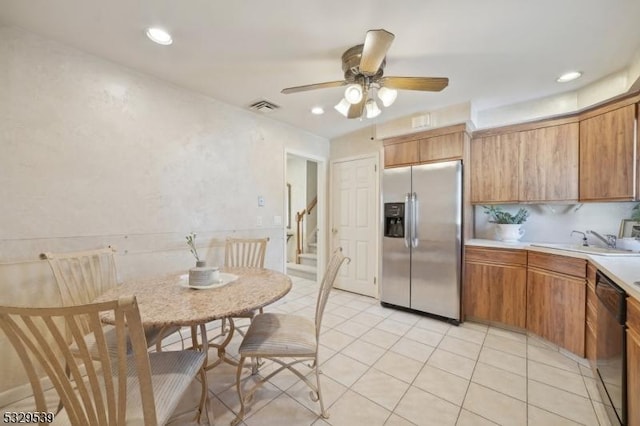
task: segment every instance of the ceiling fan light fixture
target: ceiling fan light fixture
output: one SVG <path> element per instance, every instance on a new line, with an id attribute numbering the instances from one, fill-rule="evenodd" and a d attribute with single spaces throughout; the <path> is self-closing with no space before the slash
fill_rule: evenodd
<path id="1" fill-rule="evenodd" d="M 348 112 L 351 104 L 345 99 L 343 97 L 339 103 L 334 106 L 335 109 L 346 118 L 348 116 Z"/>
<path id="2" fill-rule="evenodd" d="M 160 28 L 155 27 L 151 27 L 146 30 L 146 34 L 149 39 L 158 44 L 165 45 L 171 45 L 173 42 L 171 35 L 165 30 Z"/>
<path id="3" fill-rule="evenodd" d="M 342 70 L 344 74 L 343 80 L 303 85 L 285 88 L 280 92 L 287 94 L 319 89 L 340 87 L 344 89 L 344 97 L 334 108 L 347 119 L 355 119 L 374 118 L 381 114 L 381 107 L 376 101 L 380 101 L 383 107 L 390 107 L 397 98 L 397 90 L 407 90 L 433 92 L 440 92 L 449 85 L 449 79 L 445 77 L 415 77 L 383 76 L 386 63 L 386 56 L 390 46 L 395 37 L 392 33 L 383 29 L 373 29 L 366 32 L 365 42 L 348 48 L 342 55 Z"/>
<path id="4" fill-rule="evenodd" d="M 345 90 L 345 98 L 348 103 L 352 104 L 356 104 L 360 103 L 363 97 L 363 90 L 361 85 L 357 84 L 349 84 Z"/>
<path id="5" fill-rule="evenodd" d="M 366 115 L 366 119 L 374 118 L 380 115 L 381 111 L 374 99 L 370 98 L 371 99 L 368 99 L 365 105 Z"/>
<path id="6" fill-rule="evenodd" d="M 384 86 L 377 90 L 377 95 L 380 100 L 385 107 L 391 106 L 395 101 L 397 97 L 397 90 L 388 88 Z"/>

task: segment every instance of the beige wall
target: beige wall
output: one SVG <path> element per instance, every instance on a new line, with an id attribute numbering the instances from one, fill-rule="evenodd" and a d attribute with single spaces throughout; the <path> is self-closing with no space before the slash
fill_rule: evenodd
<path id="1" fill-rule="evenodd" d="M 39 305 L 59 302 L 47 263 L 37 259 L 42 251 L 64 251 L 111 245 L 118 248 L 117 263 L 121 280 L 189 268 L 194 263 L 183 236 L 194 230 L 202 252 L 211 264 L 222 262 L 222 242 L 227 235 L 270 236 L 266 265 L 282 271 L 284 263 L 284 150 L 289 149 L 328 159 L 329 141 L 245 110 L 239 109 L 12 27 L 0 27 L 0 236 L 0 291 L 3 303 Z M 25 382 L 22 368 L 4 338 L 0 336 L 0 407 L 8 389 Z M 259 194 L 265 198 L 265 207 L 258 207 Z M 262 217 L 262 226 L 257 225 L 257 216 Z"/>
<path id="2" fill-rule="evenodd" d="M 375 134 L 375 129 L 368 127 L 331 140 L 330 153 L 331 160 L 335 160 L 344 158 L 353 157 L 374 153 L 381 152 L 382 148 L 382 140 L 377 138 Z"/>

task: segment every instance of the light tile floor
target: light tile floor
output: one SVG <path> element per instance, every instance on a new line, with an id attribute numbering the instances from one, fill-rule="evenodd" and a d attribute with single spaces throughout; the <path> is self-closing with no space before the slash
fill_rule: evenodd
<path id="1" fill-rule="evenodd" d="M 276 376 L 257 392 L 241 426 L 272 425 L 356 426 L 453 425 L 467 426 L 476 425 L 609 425 L 593 377 L 586 361 L 561 351 L 555 346 L 539 338 L 471 322 L 456 327 L 427 317 L 382 307 L 378 300 L 333 289 L 325 312 L 321 337 L 321 375 L 323 393 L 330 416 L 327 420 L 319 417 L 319 405 L 310 399 L 308 387 L 287 371 Z M 236 367 L 223 363 L 209 372 L 210 418 L 214 425 L 230 425 L 239 406 L 235 385 Z M 317 291 L 316 282 L 293 277 L 293 289 L 285 298 L 266 308 L 267 311 L 313 316 Z M 199 383 L 194 383 L 176 411 L 192 408 L 199 395 Z M 235 354 L 242 337 L 236 336 L 228 348 L 230 356 Z M 274 367 L 267 362 L 260 369 L 261 374 L 268 374 Z M 212 323 L 211 332 L 219 331 L 219 323 Z M 172 425 L 187 424 L 180 417 Z M 251 380 L 248 370 L 243 379 Z"/>
<path id="2" fill-rule="evenodd" d="M 268 386 L 257 392 L 242 425 L 312 425 L 316 426 L 399 425 L 609 425 L 594 379 L 586 361 L 565 352 L 540 338 L 467 321 L 458 327 L 423 316 L 382 307 L 378 300 L 334 289 L 326 307 L 321 336 L 321 365 L 323 390 L 330 417 L 324 420 L 318 416 L 319 406 L 309 398 L 308 388 L 291 374 L 284 373 L 273 378 Z M 229 425 L 239 405 L 234 384 L 235 367 L 225 365 L 210 371 L 211 417 L 216 425 Z M 294 277 L 293 289 L 284 299 L 268 307 L 267 311 L 313 316 L 317 286 L 314 282 Z M 240 341 L 238 337 L 231 345 L 229 353 L 234 354 Z M 266 363 L 260 373 L 268 373 L 273 367 Z"/>

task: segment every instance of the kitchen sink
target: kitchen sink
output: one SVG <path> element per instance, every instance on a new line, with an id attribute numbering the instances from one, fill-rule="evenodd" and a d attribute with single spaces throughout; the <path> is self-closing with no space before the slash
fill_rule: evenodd
<path id="1" fill-rule="evenodd" d="M 531 244 L 532 247 L 553 248 L 551 249 L 570 251 L 594 255 L 611 256 L 640 256 L 640 252 L 633 252 L 628 250 L 607 248 L 595 246 L 585 246 L 572 244 L 552 243 L 547 244 Z"/>

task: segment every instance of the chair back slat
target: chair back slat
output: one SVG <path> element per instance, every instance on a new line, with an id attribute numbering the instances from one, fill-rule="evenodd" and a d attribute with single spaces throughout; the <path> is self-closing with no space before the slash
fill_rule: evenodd
<path id="1" fill-rule="evenodd" d="M 327 301 L 331 290 L 332 289 L 339 270 L 345 260 L 350 263 L 350 259 L 342 254 L 342 247 L 335 250 L 328 264 L 323 278 L 321 282 L 316 307 L 315 317 L 316 337 L 318 340 L 320 333 L 322 320 Z"/>
<path id="2" fill-rule="evenodd" d="M 78 305 L 89 303 L 98 296 L 117 285 L 116 269 L 113 248 L 101 248 L 101 249 L 64 253 L 44 253 L 48 261 L 58 284 L 64 306 Z"/>
<path id="3" fill-rule="evenodd" d="M 270 238 L 254 239 L 245 239 L 227 238 L 225 246 L 225 266 L 230 267 L 243 267 L 264 268 L 264 263 L 267 243 Z"/>
<path id="4" fill-rule="evenodd" d="M 77 252 L 61 253 L 44 253 L 48 261 L 57 283 L 63 306 L 71 306 L 87 304 L 108 290 L 117 285 L 117 275 L 113 248 L 102 248 L 100 249 Z M 85 323 L 81 323 L 81 328 L 86 334 L 90 327 Z"/>
<path id="5" fill-rule="evenodd" d="M 94 425 L 121 425 L 126 423 L 127 386 L 134 374 L 139 384 L 145 426 L 157 424 L 149 360 L 144 333 L 137 305 L 134 296 L 109 302 L 53 308 L 25 308 L 0 306 L 0 326 L 15 349 L 23 364 L 32 386 L 37 411 L 52 411 L 47 408 L 40 376 L 43 372 L 53 384 L 71 424 Z M 115 351 L 109 348 L 101 319 L 106 313 L 114 317 L 117 346 Z M 84 340 L 86 336 L 85 325 L 95 340 L 97 351 L 90 351 Z M 71 337 L 75 349 L 71 351 L 67 336 Z"/>

